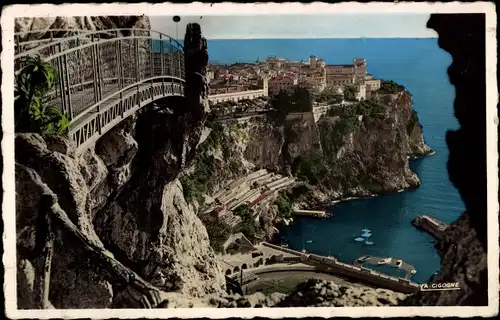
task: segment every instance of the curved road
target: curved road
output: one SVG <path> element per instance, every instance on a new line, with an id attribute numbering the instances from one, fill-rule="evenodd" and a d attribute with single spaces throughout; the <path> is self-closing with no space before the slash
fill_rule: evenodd
<path id="1" fill-rule="evenodd" d="M 293 271 L 288 271 L 274 272 L 272 271 L 258 274 L 258 279 L 243 286 L 243 292 L 250 294 L 259 291 L 266 293 L 277 292 L 288 293 L 294 290 L 297 285 L 309 279 L 318 279 L 327 281 L 331 281 L 339 285 L 362 287 L 368 287 L 368 286 L 350 282 L 336 276 L 317 272 L 304 270 L 304 271 L 295 270 Z"/>

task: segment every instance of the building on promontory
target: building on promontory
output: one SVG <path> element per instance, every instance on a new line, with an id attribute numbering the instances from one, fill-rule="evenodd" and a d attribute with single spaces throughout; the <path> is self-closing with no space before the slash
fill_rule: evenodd
<path id="1" fill-rule="evenodd" d="M 293 77 L 289 76 L 277 76 L 272 78 L 270 78 L 268 83 L 269 87 L 269 94 L 270 96 L 278 94 L 279 92 L 283 90 L 288 92 L 294 88 L 298 83 L 298 78 Z"/>
<path id="2" fill-rule="evenodd" d="M 224 79 L 215 80 L 210 83 L 209 90 L 208 100 L 210 104 L 220 103 L 230 101 L 239 102 L 237 101 L 248 99 L 252 100 L 261 97 L 265 97 L 269 96 L 268 78 L 265 76 L 255 83 L 239 83 L 232 81 L 227 81 Z"/>

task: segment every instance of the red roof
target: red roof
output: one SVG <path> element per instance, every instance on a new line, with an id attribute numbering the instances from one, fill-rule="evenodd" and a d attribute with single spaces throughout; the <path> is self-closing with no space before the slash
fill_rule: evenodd
<path id="1" fill-rule="evenodd" d="M 326 65 L 327 68 L 332 68 L 330 69 L 337 68 L 352 68 L 355 66 L 351 64 L 352 65 Z"/>
<path id="2" fill-rule="evenodd" d="M 282 81 L 284 80 L 293 81 L 293 79 L 289 77 L 285 76 L 276 76 L 278 77 L 274 77 L 269 80 L 272 81 Z"/>
<path id="3" fill-rule="evenodd" d="M 219 213 L 225 210 L 226 209 L 222 206 L 220 206 L 214 209 L 216 210 L 213 210 L 217 213 Z"/>

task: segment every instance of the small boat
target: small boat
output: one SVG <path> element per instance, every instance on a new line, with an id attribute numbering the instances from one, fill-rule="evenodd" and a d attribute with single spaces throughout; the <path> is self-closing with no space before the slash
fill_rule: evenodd
<path id="1" fill-rule="evenodd" d="M 362 234 L 361 237 L 368 238 L 372 235 L 371 234 L 367 232 L 366 232 Z"/>
<path id="2" fill-rule="evenodd" d="M 367 233 L 372 232 L 370 231 L 372 230 L 368 229 L 365 228 L 361 230 L 362 232 Z"/>
<path id="3" fill-rule="evenodd" d="M 365 244 L 368 245 L 372 245 L 375 243 L 370 241 L 365 241 Z"/>
<path id="4" fill-rule="evenodd" d="M 306 243 L 308 244 L 312 243 L 312 240 L 307 240 Z"/>
<path id="5" fill-rule="evenodd" d="M 354 239 L 355 241 L 360 242 L 365 241 L 365 239 L 361 237 L 356 238 Z"/>

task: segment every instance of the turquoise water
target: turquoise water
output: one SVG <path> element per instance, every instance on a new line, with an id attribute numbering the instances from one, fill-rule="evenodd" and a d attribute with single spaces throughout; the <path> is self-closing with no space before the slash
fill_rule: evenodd
<path id="1" fill-rule="evenodd" d="M 352 200 L 332 207 L 333 217 L 328 220 L 316 220 L 298 217 L 293 224 L 280 231 L 290 248 L 301 250 L 304 246 L 310 252 L 335 255 L 343 262 L 351 263 L 361 255 L 389 256 L 399 258 L 416 267 L 418 273 L 412 278 L 418 282 L 425 282 L 439 267 L 440 261 L 431 236 L 415 229 L 410 222 L 418 214 L 427 214 L 448 223 L 454 221 L 465 208 L 456 190 L 448 179 L 446 165 L 448 152 L 445 141 L 445 132 L 458 126 L 453 114 L 454 87 L 449 83 L 446 71 L 451 62 L 451 56 L 439 48 L 436 39 L 329 39 L 267 40 L 212 40 L 208 42 L 210 60 L 221 63 L 254 62 L 259 58 L 263 60 L 270 55 L 282 56 L 292 60 L 307 60 L 310 55 L 315 55 L 333 64 L 351 63 L 353 57 L 366 57 L 369 72 L 376 78 L 391 79 L 406 86 L 413 95 L 415 109 L 423 126 L 426 142 L 436 151 L 436 155 L 413 161 L 411 165 L 423 184 L 418 189 L 365 200 Z M 357 242 L 353 238 L 360 237 L 363 228 L 371 229 L 373 246 Z M 382 270 L 397 275 L 393 269 Z"/>

